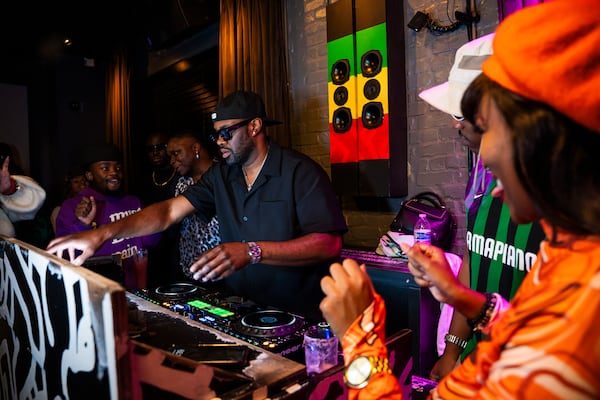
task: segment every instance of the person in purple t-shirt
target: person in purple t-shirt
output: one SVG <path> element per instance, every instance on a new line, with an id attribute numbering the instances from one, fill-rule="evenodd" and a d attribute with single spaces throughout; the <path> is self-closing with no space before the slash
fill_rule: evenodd
<path id="1" fill-rule="evenodd" d="M 67 199 L 62 203 L 56 222 L 56 235 L 61 236 L 73 233 L 94 229 L 98 226 L 116 221 L 141 210 L 142 204 L 138 197 L 125 194 L 122 189 L 123 174 L 121 160 L 121 153 L 116 146 L 108 144 L 102 144 L 85 147 L 82 152 L 83 169 L 89 185 L 74 197 Z M 133 269 L 131 274 L 127 273 L 129 267 L 134 265 L 139 251 L 155 246 L 160 238 L 160 233 L 152 235 L 130 238 L 117 238 L 107 241 L 94 253 L 94 257 L 115 255 L 119 255 L 122 265 L 125 270 L 124 279 L 125 286 L 129 289 L 145 287 L 146 273 L 142 265 Z"/>

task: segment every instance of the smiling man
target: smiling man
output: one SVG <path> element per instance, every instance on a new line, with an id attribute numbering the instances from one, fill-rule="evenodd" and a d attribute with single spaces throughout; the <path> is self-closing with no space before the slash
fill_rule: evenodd
<path id="1" fill-rule="evenodd" d="M 212 116 L 215 132 L 213 136 L 223 156 L 223 162 L 210 168 L 197 183 L 175 198 L 158 203 L 128 217 L 87 232 L 56 239 L 49 244 L 48 251 L 61 255 L 66 249 L 74 263 L 80 264 L 107 240 L 145 235 L 163 230 L 194 212 L 207 223 L 214 215 L 218 215 L 222 243 L 202 254 L 190 268 L 194 278 L 202 282 L 221 280 L 227 289 L 262 306 L 272 306 L 314 318 L 322 318 L 318 306 L 323 296 L 319 281 L 327 272 L 329 264 L 339 257 L 342 245 L 342 234 L 346 232 L 347 227 L 336 196 L 327 174 L 314 160 L 299 152 L 281 147 L 267 136 L 266 127 L 278 122 L 267 118 L 263 101 L 256 93 L 238 91 L 222 98 Z M 84 252 L 79 255 L 75 254 L 76 249 Z"/>
<path id="2" fill-rule="evenodd" d="M 83 170 L 89 186 L 81 191 L 74 197 L 65 200 L 62 204 L 56 220 L 56 237 L 69 234 L 93 230 L 99 227 L 124 218 L 140 211 L 142 207 L 140 199 L 135 196 L 125 194 L 122 189 L 123 174 L 120 151 L 113 145 L 103 144 L 84 147 L 82 151 Z M 116 239 L 106 242 L 91 255 L 100 256 L 119 254 L 123 262 L 127 263 L 139 249 L 153 247 L 159 240 L 160 234 L 135 238 Z"/>

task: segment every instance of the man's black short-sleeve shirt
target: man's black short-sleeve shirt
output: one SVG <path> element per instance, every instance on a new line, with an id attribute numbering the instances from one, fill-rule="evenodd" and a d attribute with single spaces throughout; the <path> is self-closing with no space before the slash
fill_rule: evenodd
<path id="1" fill-rule="evenodd" d="M 208 221 L 216 212 L 220 222 L 221 242 L 286 241 L 311 233 L 346 233 L 347 226 L 329 178 L 323 169 L 311 158 L 294 150 L 282 148 L 275 143 L 270 143 L 268 157 L 251 190 L 247 190 L 241 166 L 222 163 L 213 167 L 203 175 L 202 179 L 182 194 L 189 200 L 203 218 Z M 323 264 L 293 267 L 259 264 L 249 265 L 226 279 L 226 285 L 237 294 L 246 297 L 264 306 L 270 306 L 307 315 L 319 315 L 318 305 L 323 296 L 320 286 L 320 280 L 328 271 L 331 260 Z"/>

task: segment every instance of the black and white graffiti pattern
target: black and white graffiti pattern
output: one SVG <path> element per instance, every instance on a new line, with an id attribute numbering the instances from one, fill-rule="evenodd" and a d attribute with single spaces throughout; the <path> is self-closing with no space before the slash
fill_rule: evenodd
<path id="1" fill-rule="evenodd" d="M 77 267 L 61 267 L 46 257 L 44 252 L 13 241 L 0 239 L 0 400 L 27 399 L 109 399 L 118 397 L 115 342 L 112 323 L 112 306 L 107 294 L 90 292 L 88 281 L 76 272 Z"/>

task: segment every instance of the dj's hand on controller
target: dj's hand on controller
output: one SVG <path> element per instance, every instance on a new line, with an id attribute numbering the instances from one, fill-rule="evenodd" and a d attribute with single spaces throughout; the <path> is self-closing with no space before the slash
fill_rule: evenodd
<path id="1" fill-rule="evenodd" d="M 249 243 L 235 242 L 229 242 L 220 244 L 202 254 L 198 258 L 190 268 L 193 275 L 193 279 L 204 282 L 220 280 L 243 268 L 250 263 L 255 263 L 260 261 L 260 253 L 258 261 L 249 254 Z"/>

